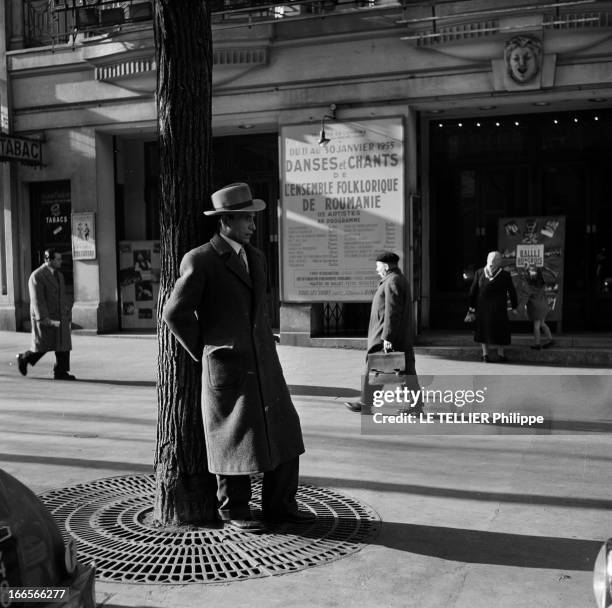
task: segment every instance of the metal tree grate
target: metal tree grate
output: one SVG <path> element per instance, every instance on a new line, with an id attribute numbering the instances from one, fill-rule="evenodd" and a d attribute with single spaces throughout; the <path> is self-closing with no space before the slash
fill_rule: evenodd
<path id="1" fill-rule="evenodd" d="M 152 475 L 138 476 L 133 475 L 101 479 L 71 487 L 46 492 L 39 497 L 51 512 L 66 537 L 75 539 L 80 561 L 95 561 L 98 580 L 131 583 L 161 583 L 170 584 L 226 582 L 288 573 L 329 562 L 357 552 L 377 536 L 381 520 L 374 510 L 356 500 L 327 489 L 300 485 L 297 498 L 300 509 L 316 512 L 317 520 L 307 525 L 282 524 L 261 535 L 254 535 L 219 526 L 207 528 L 191 526 L 173 530 L 154 527 L 149 523 L 154 496 L 154 479 Z M 253 481 L 252 509 L 260 510 L 261 482 Z"/>

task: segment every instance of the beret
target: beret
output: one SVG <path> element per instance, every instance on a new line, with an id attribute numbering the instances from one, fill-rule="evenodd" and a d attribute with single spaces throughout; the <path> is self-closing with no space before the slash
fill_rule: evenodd
<path id="1" fill-rule="evenodd" d="M 379 262 L 391 264 L 397 264 L 399 260 L 399 256 L 393 252 L 387 251 L 383 251 L 376 257 L 376 261 Z"/>

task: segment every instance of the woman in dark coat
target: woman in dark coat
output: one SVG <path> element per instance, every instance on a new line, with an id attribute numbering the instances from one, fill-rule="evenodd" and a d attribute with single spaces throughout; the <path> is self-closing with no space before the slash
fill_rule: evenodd
<path id="1" fill-rule="evenodd" d="M 510 325 L 507 313 L 507 301 L 509 297 L 514 315 L 518 304 L 517 295 L 510 274 L 501 267 L 502 258 L 499 252 L 495 251 L 489 253 L 487 257 L 487 265 L 483 268 L 477 270 L 470 291 L 470 307 L 469 311 L 476 314 L 475 341 L 481 343 L 482 349 L 482 362 L 489 362 L 489 344 L 497 346 L 498 361 L 503 362 L 508 361 L 504 354 L 504 346 L 511 343 Z"/>

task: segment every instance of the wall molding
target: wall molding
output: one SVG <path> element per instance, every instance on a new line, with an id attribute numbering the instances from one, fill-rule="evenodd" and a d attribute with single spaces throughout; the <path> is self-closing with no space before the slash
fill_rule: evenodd
<path id="1" fill-rule="evenodd" d="M 156 63 L 153 56 L 146 56 L 142 57 L 133 57 L 120 61 L 113 61 L 112 63 L 100 64 L 95 67 L 95 79 L 101 81 L 114 81 L 132 77 L 132 76 L 155 72 L 156 68 Z"/>

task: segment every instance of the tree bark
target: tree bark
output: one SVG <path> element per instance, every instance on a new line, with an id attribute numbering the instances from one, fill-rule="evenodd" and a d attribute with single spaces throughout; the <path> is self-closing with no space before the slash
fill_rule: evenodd
<path id="1" fill-rule="evenodd" d="M 156 490 L 153 518 L 160 525 L 175 525 L 213 521 L 216 517 L 216 478 L 208 472 L 200 405 L 201 391 L 201 364 L 194 362 L 170 332 L 161 318 L 161 311 L 179 275 L 180 260 L 186 252 L 202 243 L 204 201 L 209 200 L 211 172 L 211 100 L 212 78 L 212 35 L 209 9 L 206 0 L 154 0 L 154 23 L 157 69 L 157 93 L 160 163 L 160 245 L 161 273 L 157 314 L 158 328 L 158 380 L 157 385 L 158 415 L 155 469 Z"/>

